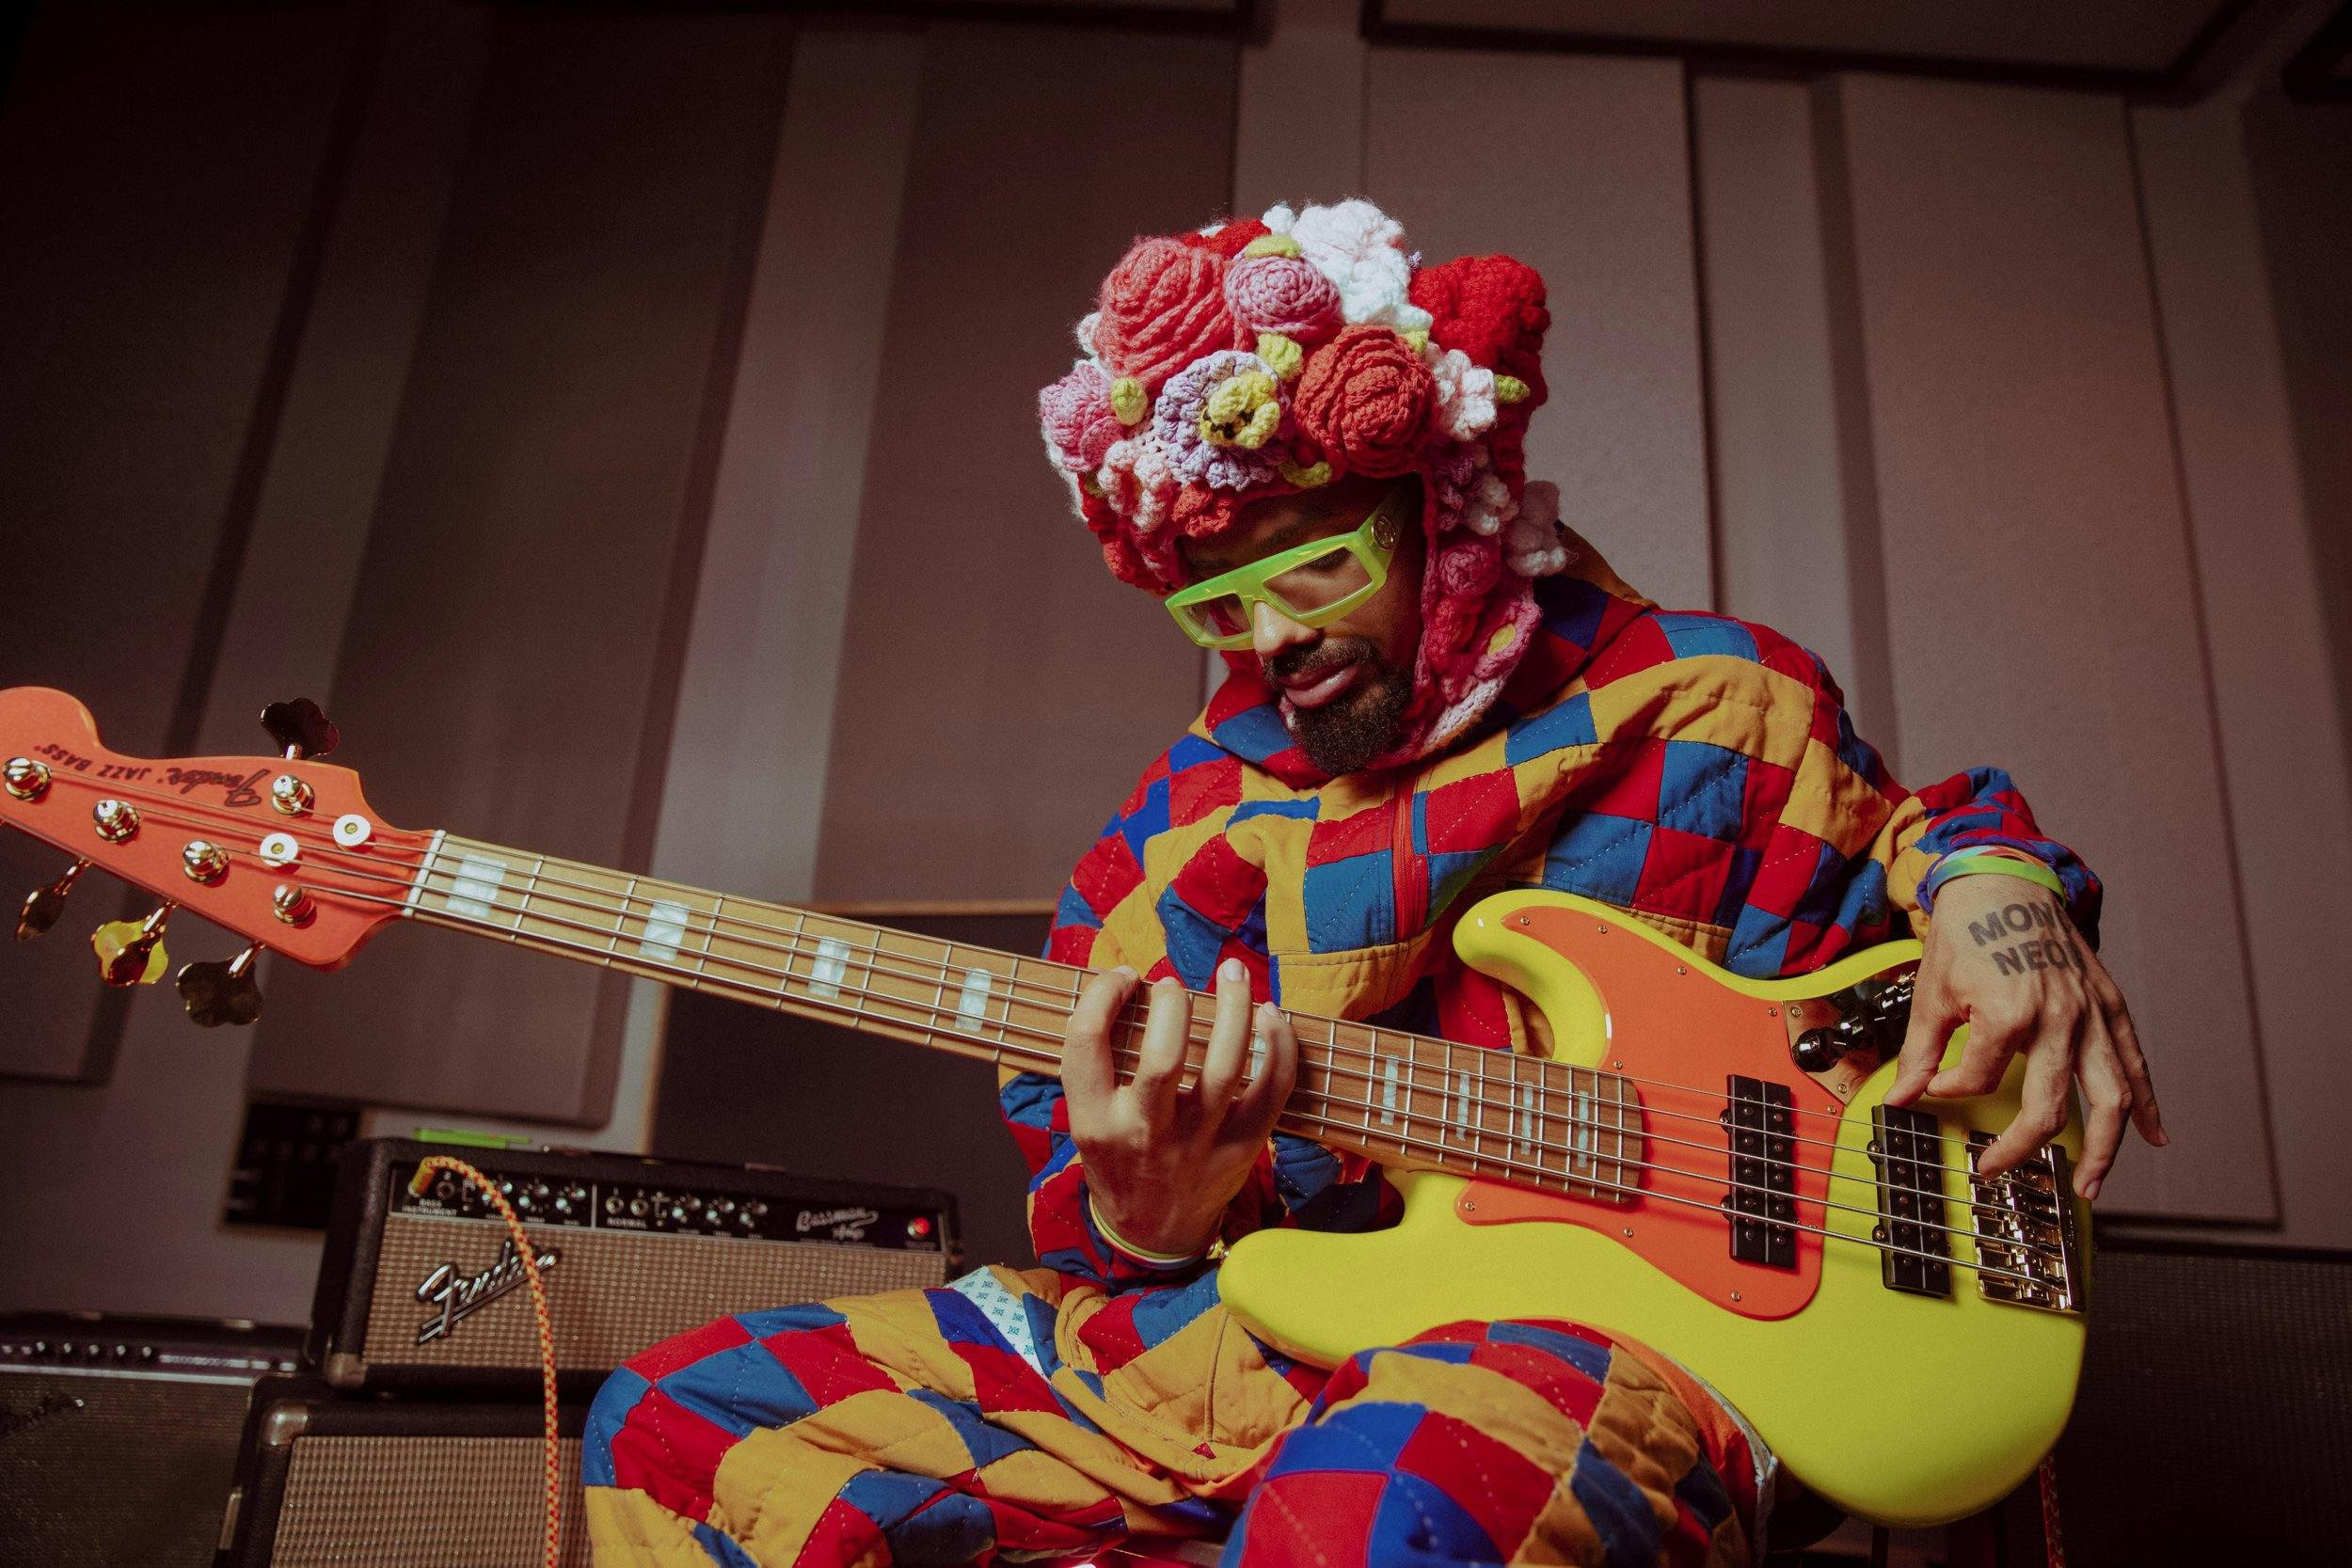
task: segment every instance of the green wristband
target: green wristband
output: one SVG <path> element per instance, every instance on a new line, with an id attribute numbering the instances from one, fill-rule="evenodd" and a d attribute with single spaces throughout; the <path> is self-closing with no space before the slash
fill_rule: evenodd
<path id="1" fill-rule="evenodd" d="M 2012 876 L 2036 883 L 2065 898 L 2067 895 L 2065 884 L 2054 870 L 2040 862 L 1980 850 L 1963 849 L 1947 856 L 1932 874 L 1937 889 L 1955 878 L 1978 874 L 1997 874 Z"/>

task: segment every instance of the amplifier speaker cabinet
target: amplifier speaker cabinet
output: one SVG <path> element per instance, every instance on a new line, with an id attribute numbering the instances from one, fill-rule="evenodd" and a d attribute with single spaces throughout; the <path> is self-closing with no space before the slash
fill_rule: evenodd
<path id="1" fill-rule="evenodd" d="M 0 1317 L 0 1561 L 59 1568 L 210 1568 L 220 1546 L 249 1401 L 258 1380 L 294 1369 L 301 1331 L 232 1322 L 129 1318 L 96 1314 L 17 1314 Z"/>
<path id="2" fill-rule="evenodd" d="M 959 1260 L 954 1198 L 938 1191 L 824 1181 L 755 1166 L 704 1165 L 600 1153 L 500 1150 L 383 1139 L 354 1144 L 342 1164 L 307 1349 L 310 1362 L 332 1386 L 491 1393 L 535 1386 L 539 1368 L 535 1329 L 523 1268 L 503 1223 L 472 1185 L 444 1171 L 421 1197 L 407 1189 L 421 1160 L 433 1153 L 454 1153 L 497 1181 L 523 1219 L 548 1286 L 559 1372 L 566 1393 L 588 1393 L 610 1370 L 645 1347 L 730 1313 L 833 1297 L 945 1283 Z"/>
<path id="3" fill-rule="evenodd" d="M 227 1564 L 237 1568 L 539 1568 L 543 1528 L 542 1413 L 537 1402 L 466 1403 L 342 1396 L 310 1378 L 265 1382 L 255 1396 Z M 586 1405 L 572 1401 L 559 1410 L 564 1568 L 589 1568 L 580 1482 L 580 1439 Z"/>

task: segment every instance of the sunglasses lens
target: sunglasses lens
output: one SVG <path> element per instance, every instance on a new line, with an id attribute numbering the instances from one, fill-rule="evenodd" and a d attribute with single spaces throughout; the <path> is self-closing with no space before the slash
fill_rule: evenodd
<path id="1" fill-rule="evenodd" d="M 1250 627 L 1246 608 L 1237 595 L 1227 594 L 1181 608 L 1184 621 L 1198 640 L 1214 641 L 1247 635 Z"/>
<path id="2" fill-rule="evenodd" d="M 1268 591 L 1284 605 L 1299 614 L 1313 614 L 1364 589 L 1372 581 L 1368 570 L 1343 539 L 1334 540 L 1331 548 L 1319 557 L 1283 572 L 1267 582 Z"/>

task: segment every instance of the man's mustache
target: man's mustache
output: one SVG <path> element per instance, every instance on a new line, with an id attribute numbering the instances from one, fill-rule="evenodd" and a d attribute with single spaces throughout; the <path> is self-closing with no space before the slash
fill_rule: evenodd
<path id="1" fill-rule="evenodd" d="M 1378 664 L 1377 651 L 1367 639 L 1352 638 L 1334 641 L 1327 641 L 1311 648 L 1287 651 L 1265 662 L 1264 669 L 1270 679 L 1281 685 L 1299 685 L 1327 677 L 1344 667 L 1365 660 Z"/>

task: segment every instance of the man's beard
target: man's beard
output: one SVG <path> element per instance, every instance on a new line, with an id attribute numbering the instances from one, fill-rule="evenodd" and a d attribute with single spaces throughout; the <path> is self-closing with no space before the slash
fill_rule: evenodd
<path id="1" fill-rule="evenodd" d="M 1321 706 L 1291 709 L 1291 734 L 1319 770 L 1335 777 L 1355 771 L 1395 746 L 1398 722 L 1411 697 L 1410 674 L 1390 664 L 1367 639 L 1327 641 L 1294 657 L 1279 656 L 1265 666 L 1267 676 L 1278 683 L 1298 683 L 1302 677 L 1327 676 L 1347 664 L 1361 664 L 1364 670 L 1345 691 Z"/>

